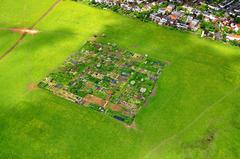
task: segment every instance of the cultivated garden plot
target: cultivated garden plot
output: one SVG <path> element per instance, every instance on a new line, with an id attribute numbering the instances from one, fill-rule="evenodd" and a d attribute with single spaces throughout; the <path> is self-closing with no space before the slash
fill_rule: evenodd
<path id="1" fill-rule="evenodd" d="M 118 48 L 116 44 L 107 44 L 89 41 L 84 46 L 65 61 L 63 65 L 59 67 L 59 69 L 47 76 L 44 80 L 39 83 L 39 87 L 46 89 L 59 96 L 76 103 L 90 108 L 111 116 L 116 119 L 124 122 L 128 124 L 131 124 L 140 108 L 145 104 L 148 98 L 153 92 L 154 88 L 161 73 L 165 65 L 165 63 L 152 58 L 147 55 L 142 55 L 124 50 Z"/>

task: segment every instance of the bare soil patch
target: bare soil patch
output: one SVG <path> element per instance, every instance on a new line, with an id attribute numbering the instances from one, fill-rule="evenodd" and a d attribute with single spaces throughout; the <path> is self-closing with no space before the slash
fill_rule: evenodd
<path id="1" fill-rule="evenodd" d="M 29 31 L 25 30 L 25 32 L 22 30 L 17 33 L 20 33 L 21 34 L 20 38 L 8 49 L 0 56 L 0 60 L 1 60 L 13 50 L 18 46 L 25 37 L 26 35 L 31 33 L 32 34 L 36 34 L 36 30 L 34 31 L 33 31 L 35 26 L 45 17 L 57 6 L 57 4 L 61 2 L 61 0 L 56 0 L 50 7 L 47 11 L 42 14 L 43 15 L 39 17 L 41 18 L 39 18 L 33 23 L 31 27 L 28 28 L 31 28 L 27 30 Z"/>
<path id="2" fill-rule="evenodd" d="M 137 130 L 137 126 L 135 122 L 134 121 L 131 125 L 125 124 L 125 127 L 131 129 Z"/>
<path id="3" fill-rule="evenodd" d="M 34 35 L 39 33 L 39 31 L 34 29 L 20 28 L 10 28 L 9 30 L 13 32 L 14 32 L 18 33 L 22 35 L 25 34 Z"/>
<path id="4" fill-rule="evenodd" d="M 90 88 L 94 87 L 93 86 L 93 83 L 87 83 L 87 87 Z"/>
<path id="5" fill-rule="evenodd" d="M 96 104 L 103 107 L 105 105 L 106 101 L 100 98 L 93 95 L 88 94 L 86 97 L 84 97 L 83 101 L 84 99 L 84 103 L 89 104 Z"/>
<path id="6" fill-rule="evenodd" d="M 33 83 L 32 83 L 28 85 L 27 88 L 29 91 L 32 91 L 38 88 L 37 84 Z"/>
<path id="7" fill-rule="evenodd" d="M 118 112 L 122 110 L 121 106 L 119 105 L 114 105 L 110 108 L 114 111 L 117 111 Z"/>
<path id="8" fill-rule="evenodd" d="M 153 88 L 152 92 L 150 96 L 155 96 L 157 91 L 157 85 L 155 85 L 154 90 Z"/>

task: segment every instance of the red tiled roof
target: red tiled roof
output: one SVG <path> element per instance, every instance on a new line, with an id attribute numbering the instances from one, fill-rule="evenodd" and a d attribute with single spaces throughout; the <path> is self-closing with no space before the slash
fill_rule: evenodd
<path id="1" fill-rule="evenodd" d="M 172 14 L 171 13 L 170 17 L 172 20 L 176 20 L 177 18 L 177 16 Z"/>
<path id="2" fill-rule="evenodd" d="M 231 38 L 232 39 L 236 39 L 234 40 L 240 41 L 240 35 L 234 34 L 236 35 L 229 35 L 227 36 L 229 40 Z"/>
<path id="3" fill-rule="evenodd" d="M 238 38 L 240 38 L 240 35 L 229 35 L 229 37 Z"/>

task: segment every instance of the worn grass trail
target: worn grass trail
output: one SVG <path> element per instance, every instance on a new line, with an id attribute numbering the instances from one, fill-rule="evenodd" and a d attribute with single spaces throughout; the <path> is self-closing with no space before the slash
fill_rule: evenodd
<path id="1" fill-rule="evenodd" d="M 215 102 L 207 107 L 197 116 L 192 121 L 186 125 L 179 131 L 175 134 L 163 140 L 156 146 L 148 152 L 146 156 L 145 155 L 144 159 L 149 159 L 154 152 L 158 150 L 161 151 L 160 148 L 163 146 L 168 144 L 178 137 L 186 131 L 190 130 L 188 129 L 190 128 L 195 124 L 209 111 L 210 111 L 210 109 L 220 103 L 225 99 L 230 96 L 238 90 L 239 90 L 240 86 L 237 86 L 220 98 Z"/>

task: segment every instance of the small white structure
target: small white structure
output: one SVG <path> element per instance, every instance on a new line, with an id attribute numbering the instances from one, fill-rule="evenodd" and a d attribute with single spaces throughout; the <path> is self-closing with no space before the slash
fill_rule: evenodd
<path id="1" fill-rule="evenodd" d="M 206 21 L 208 21 L 208 19 L 209 19 L 214 22 L 218 20 L 218 18 L 212 14 L 207 13 L 203 13 L 203 17 L 204 16 Z"/>
<path id="2" fill-rule="evenodd" d="M 166 9 L 166 11 L 170 13 L 175 9 L 175 5 L 171 4 L 169 4 Z"/>
<path id="3" fill-rule="evenodd" d="M 130 83 L 132 85 L 134 85 L 136 83 L 133 79 Z"/>
<path id="4" fill-rule="evenodd" d="M 193 31 L 197 31 L 198 29 L 199 24 L 199 20 L 197 19 L 193 19 L 190 23 L 189 27 L 190 25 L 190 27 Z"/>
<path id="5" fill-rule="evenodd" d="M 141 88 L 140 91 L 141 93 L 145 93 L 147 89 L 145 88 Z"/>

